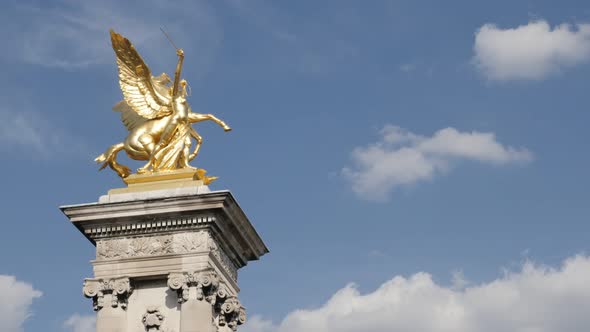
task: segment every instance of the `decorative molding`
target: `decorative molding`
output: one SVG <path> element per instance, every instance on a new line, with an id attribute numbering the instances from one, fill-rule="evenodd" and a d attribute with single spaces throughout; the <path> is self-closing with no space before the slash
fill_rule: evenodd
<path id="1" fill-rule="evenodd" d="M 183 217 L 160 220 L 142 221 L 120 225 L 100 226 L 89 226 L 84 229 L 84 234 L 92 239 L 98 239 L 116 236 L 129 236 L 156 233 L 166 231 L 172 231 L 192 229 L 201 227 L 203 224 L 214 223 L 217 219 L 213 216 L 194 216 L 190 217 Z"/>
<path id="2" fill-rule="evenodd" d="M 147 312 L 142 316 L 142 322 L 147 332 L 155 332 L 162 331 L 161 326 L 165 318 L 163 314 L 159 310 L 156 306 L 151 306 L 147 308 Z"/>
<path id="3" fill-rule="evenodd" d="M 245 309 L 241 304 L 237 297 L 233 296 L 221 298 L 218 299 L 218 304 L 215 309 L 217 316 L 217 323 L 219 327 L 225 326 L 229 327 L 234 331 L 236 331 L 238 326 L 244 324 L 246 321 L 246 313 Z"/>
<path id="4" fill-rule="evenodd" d="M 104 307 L 104 295 L 111 293 L 111 305 L 113 308 L 120 307 L 125 310 L 127 306 L 127 300 L 132 291 L 129 278 L 125 277 L 109 279 L 86 279 L 84 283 L 83 290 L 84 295 L 88 298 L 93 298 L 93 308 L 96 312 Z"/>

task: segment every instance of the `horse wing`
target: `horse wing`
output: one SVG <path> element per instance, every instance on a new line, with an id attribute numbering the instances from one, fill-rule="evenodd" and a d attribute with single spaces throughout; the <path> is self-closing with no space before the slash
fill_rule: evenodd
<path id="1" fill-rule="evenodd" d="M 135 113 L 144 118 L 149 119 L 159 118 L 167 115 L 172 114 L 171 101 L 170 96 L 166 93 L 166 86 L 155 81 L 151 74 L 150 70 L 134 47 L 128 39 L 110 30 L 112 46 L 117 58 L 118 69 L 120 86 L 125 100 L 128 105 Z"/>
<path id="2" fill-rule="evenodd" d="M 131 131 L 148 121 L 149 120 L 141 116 L 134 111 L 125 100 L 122 100 L 113 107 L 113 111 L 120 112 L 121 114 L 121 119 L 127 130 Z"/>

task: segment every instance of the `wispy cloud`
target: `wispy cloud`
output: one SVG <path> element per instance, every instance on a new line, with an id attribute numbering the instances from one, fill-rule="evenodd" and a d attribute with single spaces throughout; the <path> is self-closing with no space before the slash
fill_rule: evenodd
<path id="1" fill-rule="evenodd" d="M 553 28 L 545 21 L 536 21 L 510 29 L 501 29 L 492 24 L 486 24 L 477 31 L 475 36 L 474 55 L 473 62 L 486 77 L 492 80 L 536 80 L 544 78 L 551 74 L 561 70 L 590 60 L 590 24 L 580 24 L 573 26 L 566 23 Z"/>
<path id="2" fill-rule="evenodd" d="M 407 73 L 414 71 L 416 69 L 416 65 L 411 63 L 406 63 L 399 66 L 400 71 Z"/>
<path id="3" fill-rule="evenodd" d="M 373 249 L 368 253 L 368 257 L 371 258 L 379 259 L 380 258 L 385 258 L 389 257 L 386 253 L 382 251 L 377 249 Z"/>
<path id="4" fill-rule="evenodd" d="M 2 331 L 7 332 L 20 332 L 24 331 L 22 326 L 26 320 L 31 314 L 31 307 L 33 300 L 40 297 L 43 294 L 28 283 L 17 280 L 14 276 L 0 275 L 0 299 L 0 321 L 2 325 Z"/>
<path id="5" fill-rule="evenodd" d="M 0 108 L 0 150 L 5 150 L 18 151 L 36 158 L 41 157 L 46 159 L 57 155 L 61 156 L 68 155 L 84 155 L 87 148 L 85 142 L 74 137 L 47 117 L 36 111 L 32 111 L 29 107 L 9 107 Z"/>
<path id="6" fill-rule="evenodd" d="M 174 62 L 173 52 L 162 52 L 162 48 L 171 51 L 171 47 L 162 35 L 159 28 L 164 26 L 181 46 L 189 50 L 188 54 L 198 49 L 197 65 L 205 65 L 213 59 L 212 55 L 221 39 L 220 30 L 215 21 L 215 17 L 204 2 L 190 1 L 178 1 L 170 2 L 154 0 L 125 2 L 111 0 L 101 1 L 79 1 L 61 0 L 59 6 L 39 7 L 14 3 L 13 9 L 0 16 L 7 27 L 14 32 L 9 41 L 11 52 L 4 52 L 4 56 L 9 56 L 14 60 L 47 67 L 57 67 L 71 70 L 104 63 L 112 63 L 114 57 L 109 42 L 108 29 L 113 28 L 127 36 L 138 46 L 143 55 L 148 54 L 151 65 L 166 63 L 165 58 L 171 58 Z"/>
<path id="7" fill-rule="evenodd" d="M 59 142 L 59 137 L 51 137 L 46 141 L 44 136 L 47 132 L 47 124 L 40 120 L 38 114 L 34 113 L 18 113 L 14 114 L 4 111 L 0 111 L 0 144 L 5 147 L 10 146 L 28 147 L 37 152 L 42 152 L 47 145 L 52 145 Z"/>
<path id="8" fill-rule="evenodd" d="M 523 148 L 515 148 L 497 143 L 494 133 L 468 132 L 461 132 L 453 128 L 447 128 L 437 131 L 433 136 L 429 137 L 418 135 L 397 126 L 387 125 L 380 132 L 380 140 L 365 147 L 359 147 L 353 150 L 352 155 L 353 167 L 345 167 L 342 174 L 351 182 L 353 191 L 361 198 L 372 200 L 385 200 L 390 192 L 400 186 L 409 184 L 428 179 L 451 169 L 456 160 L 469 160 L 498 165 L 527 162 L 532 160 L 532 153 Z"/>
<path id="9" fill-rule="evenodd" d="M 337 292 L 320 308 L 294 310 L 278 325 L 256 315 L 241 328 L 241 332 L 298 332 L 303 331 L 328 332 L 387 331 L 458 332 L 495 332 L 499 331 L 542 332 L 585 332 L 590 323 L 586 305 L 590 296 L 590 287 L 586 284 L 590 274 L 590 256 L 577 256 L 566 260 L 559 270 L 526 262 L 519 272 L 508 272 L 503 276 L 490 282 L 471 287 L 465 285 L 446 287 L 435 283 L 431 275 L 426 273 L 418 273 L 408 278 L 397 276 L 382 285 L 372 293 L 362 294 L 354 284 L 350 284 Z"/>

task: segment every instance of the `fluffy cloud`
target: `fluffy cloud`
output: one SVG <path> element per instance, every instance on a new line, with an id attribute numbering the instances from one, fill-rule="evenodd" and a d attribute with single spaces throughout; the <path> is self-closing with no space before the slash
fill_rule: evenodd
<path id="1" fill-rule="evenodd" d="M 590 24 L 579 24 L 574 27 L 565 23 L 552 29 L 546 21 L 536 21 L 513 29 L 501 29 L 491 24 L 484 25 L 476 32 L 474 50 L 474 64 L 491 80 L 523 80 L 540 79 L 563 68 L 569 67 L 590 60 Z"/>
<path id="2" fill-rule="evenodd" d="M 255 316 L 242 328 L 241 332 L 298 332 L 305 331 L 322 332 L 395 331 L 450 332 L 585 332 L 590 324 L 588 305 L 590 297 L 590 287 L 587 281 L 590 277 L 590 256 L 576 256 L 565 261 L 559 270 L 526 262 L 519 272 L 507 272 L 501 277 L 491 282 L 462 289 L 437 285 L 428 273 L 418 273 L 408 278 L 398 276 L 388 281 L 371 293 L 362 295 L 352 283 L 336 293 L 323 305 L 317 309 L 292 311 L 279 325 Z"/>
<path id="3" fill-rule="evenodd" d="M 19 332 L 23 331 L 23 325 L 25 321 L 31 314 L 30 307 L 34 299 L 39 297 L 43 294 L 39 291 L 34 289 L 30 284 L 16 280 L 14 276 L 0 275 L 0 299 L 0 320 L 2 327 L 2 331 L 7 332 Z"/>
<path id="4" fill-rule="evenodd" d="M 527 162 L 532 159 L 532 154 L 527 150 L 522 148 L 518 149 L 498 143 L 493 133 L 468 132 L 460 132 L 453 128 L 447 128 L 440 130 L 430 137 L 421 136 L 410 132 L 397 126 L 387 125 L 380 131 L 381 137 L 380 141 L 365 147 L 356 148 L 352 153 L 352 159 L 355 165 L 353 168 L 348 167 L 343 169 L 343 174 L 351 181 L 353 189 L 361 198 L 380 200 L 385 199 L 389 193 L 398 186 L 411 184 L 421 180 L 425 180 L 450 169 L 456 160 L 470 160 L 499 165 Z"/>
<path id="5" fill-rule="evenodd" d="M 74 332 L 96 332 L 96 315 L 83 315 L 75 314 L 70 317 L 64 322 L 64 327 L 66 327 L 69 331 Z"/>

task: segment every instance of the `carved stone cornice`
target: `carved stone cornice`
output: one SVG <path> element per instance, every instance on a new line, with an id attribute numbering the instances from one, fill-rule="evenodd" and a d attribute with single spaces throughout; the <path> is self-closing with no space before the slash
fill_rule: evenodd
<path id="1" fill-rule="evenodd" d="M 111 294 L 111 305 L 113 308 L 117 307 L 121 307 L 122 309 L 126 309 L 128 296 L 132 293 L 132 289 L 129 278 L 126 277 L 107 279 L 86 279 L 84 283 L 83 290 L 84 295 L 88 298 L 93 298 L 93 307 L 96 312 L 104 307 L 104 294 Z"/>
<path id="2" fill-rule="evenodd" d="M 202 272 L 174 272 L 169 274 L 168 279 L 168 286 L 173 290 L 177 291 L 178 295 L 178 302 L 183 303 L 190 300 L 190 293 L 189 289 L 192 287 L 196 287 L 196 300 L 200 301 L 205 300 L 213 305 L 215 305 L 220 282 L 216 273 L 211 271 L 204 271 Z"/>
<path id="3" fill-rule="evenodd" d="M 131 222 L 113 225 L 91 225 L 84 229 L 84 234 L 94 240 L 118 236 L 131 236 L 183 230 L 202 228 L 204 225 L 214 223 L 216 219 L 214 216 L 192 216 L 190 217 L 169 218 L 154 220 L 139 220 L 135 222 Z"/>
<path id="4" fill-rule="evenodd" d="M 64 206 L 60 208 L 75 226 L 94 244 L 99 239 L 130 236 L 140 236 L 144 234 L 154 234 L 171 233 L 184 230 L 203 229 L 213 229 L 223 246 L 230 249 L 232 261 L 240 268 L 246 265 L 248 261 L 256 260 L 269 251 L 230 192 L 226 191 L 219 191 L 194 195 L 181 195 L 176 197 L 172 191 L 166 193 L 166 197 L 138 199 L 131 201 L 107 203 L 93 203 Z"/>

